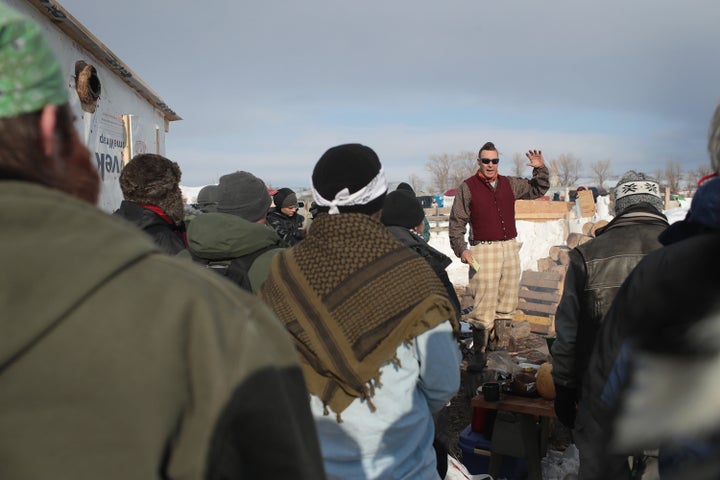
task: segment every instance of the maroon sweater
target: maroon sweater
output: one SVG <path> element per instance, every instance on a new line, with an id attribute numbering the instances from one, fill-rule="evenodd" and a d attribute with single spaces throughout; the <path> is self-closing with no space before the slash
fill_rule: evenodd
<path id="1" fill-rule="evenodd" d="M 514 239 L 517 235 L 515 224 L 515 199 L 509 180 L 504 176 L 498 176 L 496 188 L 476 175 L 465 180 L 470 189 L 471 195 L 470 205 L 472 236 L 474 240 L 492 241 Z"/>
<path id="2" fill-rule="evenodd" d="M 484 222 L 492 222 L 493 214 L 497 218 L 498 213 L 495 207 L 488 209 L 489 204 L 480 199 L 475 200 L 475 207 L 470 206 L 474 199 L 475 193 L 471 191 L 471 184 L 475 182 L 476 174 L 459 185 L 452 207 L 449 222 L 449 239 L 454 252 L 459 258 L 467 246 L 465 239 L 467 224 L 471 223 L 474 227 L 470 235 L 477 240 L 492 240 L 492 237 L 485 237 L 479 232 L 473 235 L 477 227 L 482 227 Z M 498 176 L 498 180 L 509 184 L 514 200 L 532 200 L 545 194 L 549 186 L 549 171 L 547 167 L 538 167 L 533 169 L 532 179 L 508 176 Z M 515 230 L 514 205 L 513 210 L 505 209 L 502 213 L 506 227 Z M 481 183 L 482 179 L 477 179 L 478 194 L 482 195 L 489 194 L 494 191 L 491 187 Z M 496 239 L 503 238 L 500 234 Z M 488 210 L 483 216 L 483 210 Z M 502 227 L 495 231 L 502 231 Z M 512 238 L 509 234 L 507 238 Z"/>

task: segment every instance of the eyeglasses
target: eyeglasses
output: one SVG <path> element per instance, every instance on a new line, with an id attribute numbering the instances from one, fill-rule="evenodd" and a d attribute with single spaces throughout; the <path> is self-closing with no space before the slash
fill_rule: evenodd
<path id="1" fill-rule="evenodd" d="M 481 162 L 486 165 L 492 162 L 494 164 L 498 164 L 499 162 L 499 158 L 489 159 L 491 158 L 480 158 Z"/>

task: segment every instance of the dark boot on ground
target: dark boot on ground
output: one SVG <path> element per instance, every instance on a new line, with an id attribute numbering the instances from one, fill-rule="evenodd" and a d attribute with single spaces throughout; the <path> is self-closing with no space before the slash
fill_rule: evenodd
<path id="1" fill-rule="evenodd" d="M 480 327 L 472 326 L 473 338 L 473 355 L 469 363 L 468 368 L 471 371 L 476 372 L 480 372 L 485 368 L 487 360 L 487 347 L 489 334 L 490 332 L 484 327 Z"/>
<path id="2" fill-rule="evenodd" d="M 473 341 L 472 354 L 467 367 L 466 392 L 469 399 L 477 394 L 477 389 L 484 381 L 484 374 L 486 370 L 487 356 L 486 349 L 489 331 L 482 327 L 478 327 L 472 326 Z"/>
<path id="3" fill-rule="evenodd" d="M 512 326 L 512 319 L 496 319 L 494 322 L 494 330 L 496 338 L 496 343 L 495 350 L 500 351 L 507 351 L 509 347 L 511 330 Z"/>

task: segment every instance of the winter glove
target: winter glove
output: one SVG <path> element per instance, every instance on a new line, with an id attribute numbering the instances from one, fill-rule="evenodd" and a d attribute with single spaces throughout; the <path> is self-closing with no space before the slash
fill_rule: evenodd
<path id="1" fill-rule="evenodd" d="M 554 409 L 557 417 L 561 423 L 571 429 L 574 428 L 574 424 L 576 416 L 577 404 L 577 396 L 576 389 L 555 384 L 556 396 L 554 402 Z"/>

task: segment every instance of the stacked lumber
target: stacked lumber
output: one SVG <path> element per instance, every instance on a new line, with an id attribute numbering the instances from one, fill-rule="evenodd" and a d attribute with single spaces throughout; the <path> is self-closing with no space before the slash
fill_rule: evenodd
<path id="1" fill-rule="evenodd" d="M 564 279 L 564 272 L 538 272 L 527 270 L 522 273 L 517 311 L 513 319 L 513 323 L 528 321 L 532 332 L 545 335 L 552 334 L 554 330 L 554 320 L 556 309 L 561 297 Z"/>

